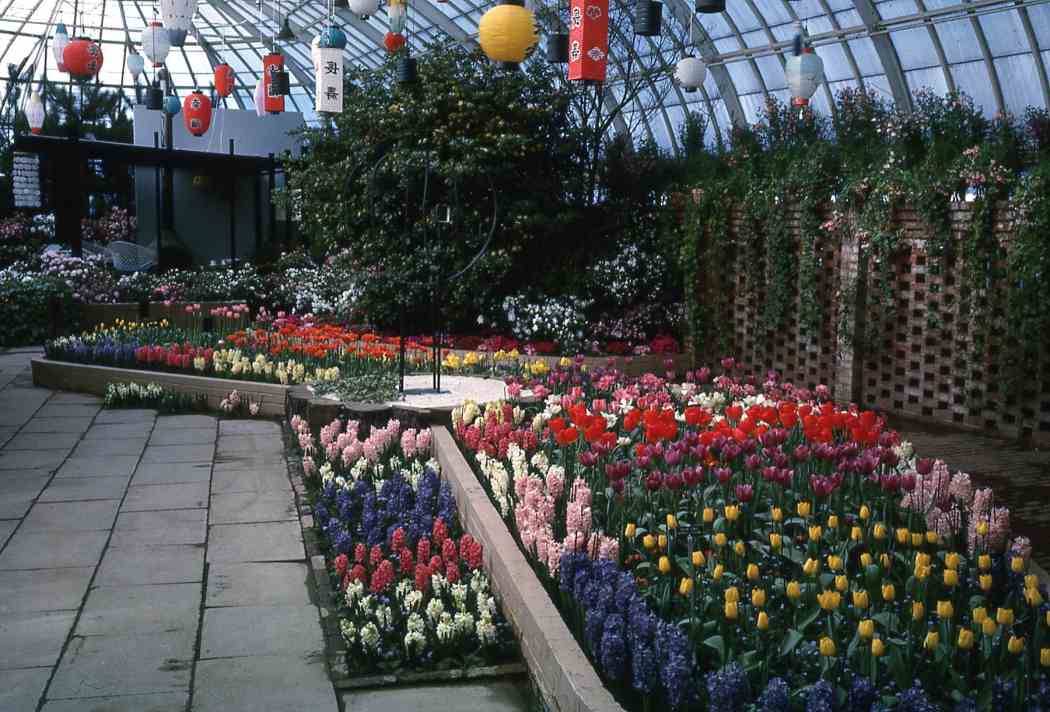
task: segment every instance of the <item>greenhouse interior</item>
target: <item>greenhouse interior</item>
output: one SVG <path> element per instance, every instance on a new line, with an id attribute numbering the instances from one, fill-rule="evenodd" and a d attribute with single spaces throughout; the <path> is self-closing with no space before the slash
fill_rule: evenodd
<path id="1" fill-rule="evenodd" d="M 0 393 L 0 712 L 1050 712 L 1050 0 L 0 0 Z"/>

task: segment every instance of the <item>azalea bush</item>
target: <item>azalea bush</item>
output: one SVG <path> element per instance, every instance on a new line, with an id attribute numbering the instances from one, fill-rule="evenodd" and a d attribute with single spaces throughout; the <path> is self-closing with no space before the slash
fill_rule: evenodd
<path id="1" fill-rule="evenodd" d="M 357 421 L 334 420 L 315 436 L 304 420 L 294 415 L 290 423 L 303 456 L 303 468 L 314 494 L 314 516 L 326 544 L 328 569 L 339 598 L 340 631 L 347 648 L 347 662 L 354 673 L 414 671 L 469 667 L 510 660 L 517 654 L 512 631 L 501 613 L 482 565 L 482 545 L 461 528 L 449 484 L 439 479 L 440 467 L 431 456 L 430 430 L 403 429 L 396 419 L 372 429 L 362 440 Z"/>
<path id="2" fill-rule="evenodd" d="M 764 383 L 744 382 L 703 369 L 680 382 L 650 374 L 631 380 L 612 370 L 586 371 L 575 364 L 512 383 L 515 394 L 530 388 L 540 405 L 467 404 L 453 412 L 454 430 L 501 514 L 604 679 L 629 707 L 726 710 L 872 710 L 1043 709 L 1050 686 L 1050 613 L 1046 588 L 1030 568 L 1031 543 L 1010 533 L 1009 512 L 965 473 L 951 473 L 942 461 L 921 458 L 874 412 L 838 408 L 826 400 L 828 388 L 800 389 L 771 375 Z"/>

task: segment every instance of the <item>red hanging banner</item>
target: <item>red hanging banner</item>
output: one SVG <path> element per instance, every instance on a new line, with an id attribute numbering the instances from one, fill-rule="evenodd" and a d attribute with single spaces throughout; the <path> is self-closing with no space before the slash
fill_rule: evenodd
<path id="1" fill-rule="evenodd" d="M 276 74 L 282 70 L 284 65 L 284 58 L 282 54 L 271 53 L 264 56 L 263 60 L 264 64 L 263 81 L 264 108 L 267 113 L 282 113 L 285 108 L 285 99 L 275 81 Z"/>
<path id="2" fill-rule="evenodd" d="M 609 4 L 608 0 L 571 0 L 569 28 L 569 59 L 568 80 L 583 80 L 604 81 L 606 77 L 608 45 L 609 19 L 608 14 Z"/>

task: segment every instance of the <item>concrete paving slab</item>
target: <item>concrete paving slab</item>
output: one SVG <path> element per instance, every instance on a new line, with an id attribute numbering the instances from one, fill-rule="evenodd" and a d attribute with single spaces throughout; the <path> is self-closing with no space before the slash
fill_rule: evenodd
<path id="1" fill-rule="evenodd" d="M 214 425 L 207 428 L 186 429 L 172 428 L 165 423 L 165 419 L 161 419 L 158 423 L 162 426 L 154 430 L 150 439 L 150 445 L 162 446 L 169 445 L 214 444 L 217 434 Z"/>
<path id="2" fill-rule="evenodd" d="M 53 417 L 34 417 L 23 426 L 22 433 L 83 433 L 87 431 L 94 418 L 87 416 L 61 418 Z"/>
<path id="3" fill-rule="evenodd" d="M 21 450 L 10 451 L 6 449 L 0 453 L 0 471 L 9 470 L 45 469 L 56 470 L 66 458 L 69 450 L 47 450 L 43 451 Z"/>
<path id="4" fill-rule="evenodd" d="M 95 580 L 96 586 L 128 586 L 135 585 L 202 582 L 203 578 L 204 546 L 184 545 L 169 546 L 143 546 L 108 548 Z"/>
<path id="5" fill-rule="evenodd" d="M 207 509 L 188 509 L 141 512 L 123 512 L 119 514 L 111 541 L 111 546 L 119 548 L 132 548 L 144 546 L 163 546 L 195 544 L 204 544 L 207 536 Z"/>
<path id="6" fill-rule="evenodd" d="M 60 450 L 67 453 L 76 445 L 80 438 L 80 432 L 56 432 L 52 433 L 20 433 L 5 444 L 4 451 L 26 450 L 33 451 L 43 451 Z"/>
<path id="7" fill-rule="evenodd" d="M 59 610 L 70 610 L 79 608 L 87 591 L 95 566 L 13 571 L 0 571 L 0 618 L 16 612 Z"/>
<path id="8" fill-rule="evenodd" d="M 232 469 L 217 462 L 214 468 L 212 478 L 212 494 L 219 494 L 246 492 L 262 492 L 281 491 L 288 492 L 292 490 L 286 466 L 282 463 L 261 465 L 257 468 L 245 468 L 239 465 L 237 469 Z"/>
<path id="9" fill-rule="evenodd" d="M 130 486 L 121 510 L 122 512 L 180 509 L 194 509 L 208 507 L 209 489 L 209 482 L 189 482 L 191 483 Z"/>
<path id="10" fill-rule="evenodd" d="M 158 429 L 176 429 L 215 428 L 218 419 L 212 416 L 202 415 L 172 415 L 170 416 L 160 416 L 158 423 Z"/>
<path id="11" fill-rule="evenodd" d="M 99 635 L 137 635 L 181 631 L 196 635 L 200 610 L 202 583 L 184 583 L 147 586 L 96 587 L 90 591 L 77 624 L 77 634 L 86 636 Z"/>
<path id="12" fill-rule="evenodd" d="M 298 519 L 294 496 L 291 492 L 247 492 L 243 493 L 213 494 L 211 498 L 210 517 L 210 524 L 225 524 L 282 521 L 292 521 Z"/>
<path id="13" fill-rule="evenodd" d="M 95 419 L 96 424 L 134 423 L 148 420 L 152 420 L 157 417 L 157 411 L 150 409 L 107 409 L 100 412 Z"/>
<path id="14" fill-rule="evenodd" d="M 0 520 L 0 549 L 5 544 L 10 536 L 18 526 L 20 520 L 14 519 L 10 520 Z"/>
<path id="15" fill-rule="evenodd" d="M 140 695 L 111 696 L 48 701 L 42 708 L 43 712 L 185 712 L 188 702 L 188 692 L 156 693 Z"/>
<path id="16" fill-rule="evenodd" d="M 201 660 L 197 665 L 194 686 L 194 712 L 336 712 L 337 706 L 332 686 L 327 676 L 323 660 L 283 656 L 255 656 L 249 657 L 212 660 Z"/>
<path id="17" fill-rule="evenodd" d="M 526 712 L 531 709 L 529 683 L 525 680 L 496 680 L 472 683 L 387 688 L 345 692 L 341 695 L 344 701 L 346 712 L 427 712 L 435 710 L 455 710 L 459 712 Z"/>
<path id="18" fill-rule="evenodd" d="M 273 421 L 265 420 L 233 419 L 235 420 L 222 420 L 219 424 L 219 431 L 221 435 L 260 435 L 277 437 L 281 437 L 281 425 Z"/>
<path id="19" fill-rule="evenodd" d="M 107 458 L 115 455 L 136 456 L 141 455 L 146 443 L 146 436 L 141 436 L 137 438 L 105 439 L 86 440 L 80 443 L 73 452 L 72 457 L 79 458 Z"/>
<path id="20" fill-rule="evenodd" d="M 0 710 L 20 711 L 27 710 L 35 710 L 50 677 L 51 673 L 51 667 L 0 671 Z"/>
<path id="21" fill-rule="evenodd" d="M 20 530 L 11 537 L 0 556 L 0 570 L 45 569 L 91 566 L 96 565 L 100 558 L 109 532 L 29 532 Z"/>
<path id="22" fill-rule="evenodd" d="M 219 440 L 216 453 L 220 457 L 251 455 L 255 456 L 276 455 L 282 455 L 284 448 L 284 443 L 278 433 L 274 435 L 223 435 Z"/>
<path id="23" fill-rule="evenodd" d="M 114 455 L 112 456 L 70 457 L 56 473 L 56 478 L 90 478 L 95 477 L 130 476 L 134 470 L 139 460 L 139 455 Z"/>
<path id="24" fill-rule="evenodd" d="M 44 531 L 90 531 L 111 529 L 116 518 L 119 500 L 108 500 L 65 502 L 38 502 L 32 509 L 23 524 L 23 530 L 31 532 Z"/>
<path id="25" fill-rule="evenodd" d="M 105 636 L 75 637 L 67 649 L 57 670 L 48 692 L 48 699 L 66 699 L 70 698 L 185 691 L 189 689 L 194 643 L 193 637 L 180 632 L 138 636 Z"/>
<path id="26" fill-rule="evenodd" d="M 151 446 L 147 447 L 142 458 L 142 463 L 174 463 L 197 462 L 212 462 L 215 447 L 211 444 L 197 445 L 179 445 Z"/>
<path id="27" fill-rule="evenodd" d="M 211 525 L 208 549 L 208 559 L 209 563 L 288 561 L 305 560 L 300 526 L 297 522 L 281 522 L 246 524 Z"/>
<path id="28" fill-rule="evenodd" d="M 0 669 L 52 666 L 57 662 L 76 617 L 76 611 L 34 611 L 9 614 L 0 619 L 0 640 L 4 640 L 4 645 L 0 646 Z"/>
<path id="29" fill-rule="evenodd" d="M 85 441 L 121 439 L 129 439 L 136 440 L 148 438 L 153 428 L 153 419 L 148 419 L 131 423 L 95 424 L 87 431 L 84 437 Z"/>
<path id="30" fill-rule="evenodd" d="M 212 467 L 210 463 L 162 463 L 142 464 L 136 470 L 131 482 L 132 486 L 141 485 L 170 484 L 198 482 L 206 482 L 210 480 Z"/>
<path id="31" fill-rule="evenodd" d="M 224 454 L 217 454 L 214 459 L 216 469 L 233 470 L 250 470 L 268 466 L 275 467 L 284 462 L 283 457 L 278 454 L 266 453 L 259 454 L 253 453 L 228 453 Z"/>
<path id="32" fill-rule="evenodd" d="M 101 406 L 103 399 L 97 395 L 73 392 L 66 392 L 61 391 L 54 393 L 48 403 L 76 404 L 87 405 L 97 405 Z"/>
<path id="33" fill-rule="evenodd" d="M 301 657 L 323 654 L 324 644 L 317 607 L 313 605 L 301 606 L 252 606 L 209 608 L 204 613 L 200 659 L 224 657 L 267 655 L 285 655 Z"/>
<path id="34" fill-rule="evenodd" d="M 92 417 L 97 415 L 101 409 L 98 405 L 70 404 L 56 403 L 48 402 L 35 413 L 36 416 L 50 418 Z"/>
<path id="35" fill-rule="evenodd" d="M 47 473 L 39 474 L 24 474 L 13 471 L 6 471 L 0 474 L 0 518 L 21 518 L 26 514 L 35 499 L 49 482 L 51 476 Z"/>
<path id="36" fill-rule="evenodd" d="M 99 477 L 71 478 L 61 479 L 56 477 L 41 494 L 38 501 L 49 502 L 98 500 L 105 499 L 120 499 L 123 495 L 131 476 L 111 477 Z"/>
<path id="37" fill-rule="evenodd" d="M 232 606 L 269 606 L 282 605 L 305 606 L 311 604 L 310 593 L 310 575 L 308 566 L 303 563 L 281 562 L 277 563 L 240 563 L 214 564 L 209 567 L 205 605 L 209 607 Z"/>
<path id="38" fill-rule="evenodd" d="M 18 431 L 18 429 L 13 427 L 0 427 L 0 447 L 2 447 L 12 438 L 13 438 Z"/>

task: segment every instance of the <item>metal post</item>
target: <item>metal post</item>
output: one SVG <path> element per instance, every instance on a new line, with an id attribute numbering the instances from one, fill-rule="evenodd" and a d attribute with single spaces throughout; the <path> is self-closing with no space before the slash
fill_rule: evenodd
<path id="1" fill-rule="evenodd" d="M 161 199 L 161 172 L 159 164 L 155 166 L 155 220 L 158 256 L 162 255 L 161 249 L 162 245 L 161 214 L 162 210 Z M 159 132 L 154 131 L 154 148 L 159 151 L 160 141 Z"/>
<path id="2" fill-rule="evenodd" d="M 230 164 L 232 176 L 230 183 L 230 201 L 229 234 L 230 254 L 231 262 L 236 260 L 236 204 L 237 180 L 239 177 L 234 169 L 234 138 L 229 139 L 229 154 L 231 158 Z"/>
<path id="3" fill-rule="evenodd" d="M 267 198 L 269 223 L 268 234 L 271 243 L 276 243 L 276 217 L 275 206 L 273 200 L 273 195 L 275 188 L 274 154 L 269 152 L 268 160 L 269 158 L 268 176 L 268 191 Z"/>

